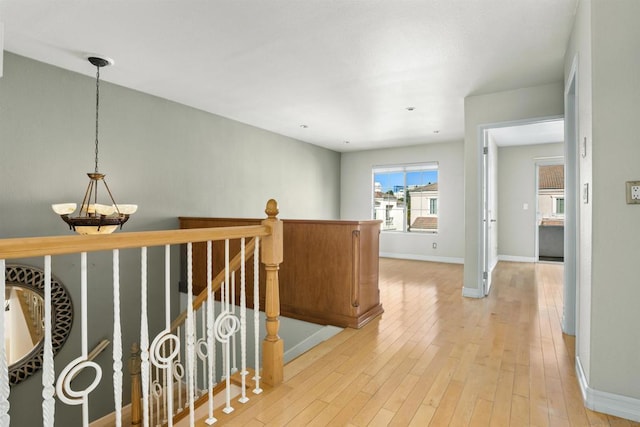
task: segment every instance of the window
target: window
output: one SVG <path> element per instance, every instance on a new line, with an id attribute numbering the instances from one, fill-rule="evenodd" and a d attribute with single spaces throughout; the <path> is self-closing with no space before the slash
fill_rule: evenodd
<path id="1" fill-rule="evenodd" d="M 430 208 L 430 214 L 437 215 L 437 198 L 431 198 L 430 200 L 429 198 Z"/>
<path id="2" fill-rule="evenodd" d="M 435 233 L 438 229 L 438 163 L 425 163 L 421 164 L 373 167 L 373 198 L 372 217 L 383 221 L 381 227 L 382 231 Z"/>
<path id="3" fill-rule="evenodd" d="M 565 200 L 564 197 L 556 197 L 554 200 L 554 214 L 559 215 L 564 215 L 565 211 L 564 204 Z"/>

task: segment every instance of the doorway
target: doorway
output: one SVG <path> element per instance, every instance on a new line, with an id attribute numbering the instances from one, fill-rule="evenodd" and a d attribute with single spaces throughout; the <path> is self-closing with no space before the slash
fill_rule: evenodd
<path id="1" fill-rule="evenodd" d="M 535 174 L 537 161 L 561 158 L 563 153 L 562 144 L 564 140 L 564 118 L 554 117 L 499 123 L 480 127 L 480 168 L 482 178 L 480 232 L 479 280 L 483 284 L 485 296 L 490 292 L 492 271 L 499 260 L 522 262 L 537 262 L 536 194 L 534 186 L 537 180 Z M 508 153 L 516 162 L 504 163 L 502 155 Z M 541 147 L 547 144 L 555 144 L 551 151 Z M 499 172 L 499 163 L 504 170 Z M 501 196 L 497 197 L 499 187 Z"/>
<path id="2" fill-rule="evenodd" d="M 564 262 L 565 206 L 565 194 L 564 159 L 555 160 L 541 161 L 536 163 L 536 245 L 536 260 L 546 262 Z"/>

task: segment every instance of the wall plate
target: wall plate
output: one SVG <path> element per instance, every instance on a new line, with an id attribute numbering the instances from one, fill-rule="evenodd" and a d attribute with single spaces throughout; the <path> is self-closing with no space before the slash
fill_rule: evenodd
<path id="1" fill-rule="evenodd" d="M 626 200 L 627 204 L 640 204 L 640 181 L 626 181 Z"/>
<path id="2" fill-rule="evenodd" d="M 589 202 L 589 183 L 585 183 L 583 186 L 583 202 L 584 204 L 588 204 Z"/>

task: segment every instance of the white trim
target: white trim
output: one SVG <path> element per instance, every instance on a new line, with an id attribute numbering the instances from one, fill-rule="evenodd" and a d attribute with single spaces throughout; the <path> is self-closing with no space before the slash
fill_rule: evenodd
<path id="1" fill-rule="evenodd" d="M 493 271 L 497 265 L 500 260 L 498 255 L 495 260 L 494 260 L 492 264 L 489 268 L 488 274 L 492 274 Z"/>
<path id="2" fill-rule="evenodd" d="M 590 388 L 583 370 L 579 357 L 576 357 L 576 369 L 577 377 L 582 394 L 585 406 L 592 410 L 620 417 L 638 422 L 640 422 L 640 399 L 633 398 L 616 394 L 597 390 Z"/>
<path id="3" fill-rule="evenodd" d="M 510 256 L 512 255 L 498 255 L 498 261 L 518 262 L 529 263 L 535 263 L 536 261 L 535 257 L 512 256 Z"/>
<path id="4" fill-rule="evenodd" d="M 289 362 L 322 342 L 332 337 L 344 329 L 335 326 L 327 325 L 321 329 L 306 338 L 285 352 L 283 358 L 285 364 Z"/>
<path id="5" fill-rule="evenodd" d="M 452 257 L 445 257 L 411 254 L 394 253 L 386 252 L 380 252 L 378 257 L 387 258 L 402 259 L 435 262 L 447 263 L 460 264 L 464 264 L 464 258 Z"/>
<path id="6" fill-rule="evenodd" d="M 485 297 L 483 289 L 463 287 L 462 292 L 463 297 L 478 298 L 483 298 Z"/>
<path id="7" fill-rule="evenodd" d="M 581 156 L 579 124 L 580 119 L 579 106 L 579 96 L 578 53 L 573 58 L 571 67 L 565 87 L 564 99 L 565 117 L 565 209 L 563 301 L 562 329 L 564 333 L 576 336 L 575 348 L 580 348 L 581 340 L 578 329 L 578 322 L 580 294 L 579 286 L 580 216 L 580 193 L 579 189 Z"/>
<path id="8" fill-rule="evenodd" d="M 431 162 L 412 163 L 402 164 L 379 165 L 375 165 L 371 168 L 373 173 L 375 173 L 409 172 L 416 171 L 429 170 L 433 170 L 437 171 L 439 167 L 439 161 L 433 161 Z"/>

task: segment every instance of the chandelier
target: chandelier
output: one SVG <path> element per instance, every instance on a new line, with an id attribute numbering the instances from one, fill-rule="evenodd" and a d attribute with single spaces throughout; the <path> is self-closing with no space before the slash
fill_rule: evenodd
<path id="1" fill-rule="evenodd" d="M 77 207 L 77 203 L 69 203 L 53 204 L 52 209 L 69 225 L 70 229 L 80 234 L 108 234 L 114 232 L 117 228 L 122 226 L 137 209 L 137 205 L 131 205 L 117 204 L 105 180 L 105 174 L 100 173 L 98 168 L 99 140 L 98 136 L 99 122 L 99 98 L 100 68 L 114 63 L 111 59 L 97 56 L 89 56 L 88 61 L 96 67 L 96 105 L 95 128 L 95 167 L 94 172 L 87 173 L 89 181 L 77 216 L 72 216 Z M 98 188 L 100 183 L 103 183 L 110 200 L 110 204 L 98 204 Z"/>

